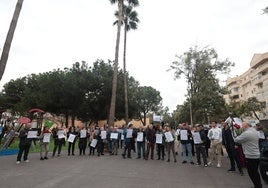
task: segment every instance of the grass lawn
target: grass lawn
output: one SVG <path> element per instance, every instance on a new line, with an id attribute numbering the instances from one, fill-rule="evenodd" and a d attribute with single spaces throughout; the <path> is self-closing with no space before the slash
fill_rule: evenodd
<path id="1" fill-rule="evenodd" d="M 36 153 L 40 152 L 40 142 L 37 140 L 34 145 L 34 142 L 32 142 L 32 145 L 30 149 L 30 153 Z M 17 138 L 16 137 L 7 149 L 19 149 L 19 139 Z M 54 140 L 52 137 L 49 144 L 49 150 L 52 151 L 54 146 Z M 68 149 L 68 142 L 66 141 L 65 145 L 62 146 L 62 151 L 64 151 Z M 78 143 L 76 140 L 76 144 L 75 148 L 78 148 Z"/>

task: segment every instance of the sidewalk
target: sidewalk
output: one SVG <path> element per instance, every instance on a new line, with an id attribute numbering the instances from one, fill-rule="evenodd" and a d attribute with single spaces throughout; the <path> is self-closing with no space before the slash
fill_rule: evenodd
<path id="1" fill-rule="evenodd" d="M 172 159 L 169 163 L 165 161 L 136 159 L 136 155 L 134 152 L 131 159 L 122 159 L 121 155 L 115 156 L 105 155 L 100 157 L 87 155 L 83 156 L 68 156 L 64 150 L 62 156 L 52 159 L 50 156 L 49 160 L 39 161 L 39 153 L 29 154 L 30 163 L 26 163 L 16 164 L 16 156 L 0 156 L 0 177 L 1 187 L 10 188 L 14 188 L 18 187 L 23 188 L 79 188 L 138 188 L 161 188 L 174 187 L 197 188 L 250 188 L 252 185 L 245 168 L 244 171 L 245 175 L 241 177 L 238 172 L 232 173 L 228 173 L 229 161 L 225 154 L 223 158 L 223 164 L 221 169 L 214 166 L 206 167 L 201 167 L 189 164 L 181 164 L 181 156 L 177 156 L 178 163 L 174 163 Z M 264 187 L 267 186 L 263 183 Z"/>

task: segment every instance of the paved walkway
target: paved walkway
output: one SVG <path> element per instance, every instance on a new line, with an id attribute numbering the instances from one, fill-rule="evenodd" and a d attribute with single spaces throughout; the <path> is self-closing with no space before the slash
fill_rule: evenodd
<path id="1" fill-rule="evenodd" d="M 175 164 L 172 159 L 169 163 L 165 161 L 136 159 L 135 152 L 132 159 L 122 159 L 121 155 L 115 156 L 105 155 L 100 157 L 94 156 L 67 156 L 66 151 L 63 151 L 62 156 L 43 161 L 39 161 L 39 154 L 35 153 L 29 155 L 30 163 L 26 163 L 16 164 L 16 156 L 0 156 L 0 187 L 7 188 L 82 188 L 86 187 L 95 188 L 169 188 L 173 187 L 190 188 L 250 188 L 252 184 L 247 174 L 246 169 L 244 169 L 245 175 L 241 177 L 238 172 L 234 173 L 228 173 L 229 163 L 228 158 L 224 155 L 222 168 L 216 168 L 215 166 L 205 167 L 199 167 L 194 165 L 181 163 L 181 158 L 177 156 L 179 161 Z"/>

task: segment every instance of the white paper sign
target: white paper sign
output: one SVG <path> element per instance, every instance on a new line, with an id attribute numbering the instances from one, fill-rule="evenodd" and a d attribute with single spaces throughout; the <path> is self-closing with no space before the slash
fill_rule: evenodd
<path id="1" fill-rule="evenodd" d="M 219 132 L 217 131 L 213 131 L 213 138 L 217 140 L 221 139 L 220 138 Z"/>
<path id="2" fill-rule="evenodd" d="M 163 135 L 161 134 L 156 134 L 156 144 L 162 144 L 162 143 L 163 139 L 162 141 Z"/>
<path id="3" fill-rule="evenodd" d="M 97 139 L 93 139 L 91 142 L 90 146 L 94 148 L 96 147 L 97 143 Z"/>
<path id="4" fill-rule="evenodd" d="M 121 134 L 121 140 L 124 140 L 124 134 Z"/>
<path id="5" fill-rule="evenodd" d="M 117 132 L 122 134 L 123 132 L 123 130 L 121 129 L 117 129 Z"/>
<path id="6" fill-rule="evenodd" d="M 73 143 L 75 139 L 76 135 L 72 134 L 69 134 L 68 142 L 69 142 Z"/>
<path id="7" fill-rule="evenodd" d="M 118 139 L 118 133 L 111 133 L 111 134 L 110 138 L 113 139 Z"/>
<path id="8" fill-rule="evenodd" d="M 175 140 L 174 139 L 170 131 L 169 132 L 165 132 L 165 135 L 167 142 L 171 142 Z"/>
<path id="9" fill-rule="evenodd" d="M 27 138 L 37 138 L 37 132 L 39 131 L 28 131 Z"/>
<path id="10" fill-rule="evenodd" d="M 65 130 L 59 130 L 57 133 L 59 139 L 65 138 L 64 131 Z"/>
<path id="11" fill-rule="evenodd" d="M 101 131 L 101 139 L 104 139 L 102 140 L 106 139 L 107 135 L 107 132 L 105 131 Z"/>
<path id="12" fill-rule="evenodd" d="M 132 138 L 133 130 L 134 129 L 127 129 L 127 133 L 126 138 Z"/>
<path id="13" fill-rule="evenodd" d="M 188 131 L 186 130 L 180 130 L 180 140 L 188 140 Z"/>
<path id="14" fill-rule="evenodd" d="M 258 131 L 259 139 L 265 139 L 265 136 L 263 131 Z"/>
<path id="15" fill-rule="evenodd" d="M 50 141 L 50 139 L 51 133 L 44 133 L 43 138 L 43 142 L 45 143 L 49 143 Z"/>
<path id="16" fill-rule="evenodd" d="M 137 142 L 143 142 L 144 140 L 143 139 L 144 135 L 143 137 L 143 132 L 138 132 L 137 135 Z"/>
<path id="17" fill-rule="evenodd" d="M 87 130 L 81 130 L 80 133 L 80 138 L 86 138 L 87 134 Z"/>
<path id="18" fill-rule="evenodd" d="M 200 135 L 200 133 L 198 132 L 194 132 L 193 136 L 194 144 L 200 144 L 202 141 Z"/>

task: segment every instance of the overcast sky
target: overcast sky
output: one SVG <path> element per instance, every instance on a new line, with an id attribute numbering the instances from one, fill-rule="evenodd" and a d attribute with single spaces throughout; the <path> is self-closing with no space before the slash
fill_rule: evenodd
<path id="1" fill-rule="evenodd" d="M 210 46 L 216 49 L 221 59 L 229 58 L 236 64 L 229 76 L 240 75 L 250 67 L 250 62 L 254 53 L 263 53 L 268 52 L 268 15 L 263 15 L 261 10 L 268 6 L 267 0 L 169 0 L 162 1 L 157 0 L 140 0 L 140 6 L 135 9 L 139 15 L 140 23 L 137 30 L 128 33 L 127 50 L 127 71 L 143 86 L 151 86 L 161 92 L 164 106 L 168 106 L 171 112 L 175 109 L 177 104 L 182 104 L 185 99 L 186 89 L 185 79 L 175 80 L 173 73 L 166 71 L 175 59 L 176 54 L 181 55 L 193 46 Z M 116 27 L 111 24 L 115 21 L 114 13 L 117 7 L 110 4 L 109 0 L 24 0 L 23 6 L 13 40 L 10 53 L 5 72 L 0 84 L 0 88 L 11 79 L 15 79 L 33 73 L 46 72 L 58 68 L 71 67 L 73 63 L 84 60 L 90 65 L 97 59 L 114 60 L 116 33 Z M 0 0 L 0 52 L 1 52 L 17 0 Z M 121 46 L 119 67 L 122 67 L 122 48 Z"/>

